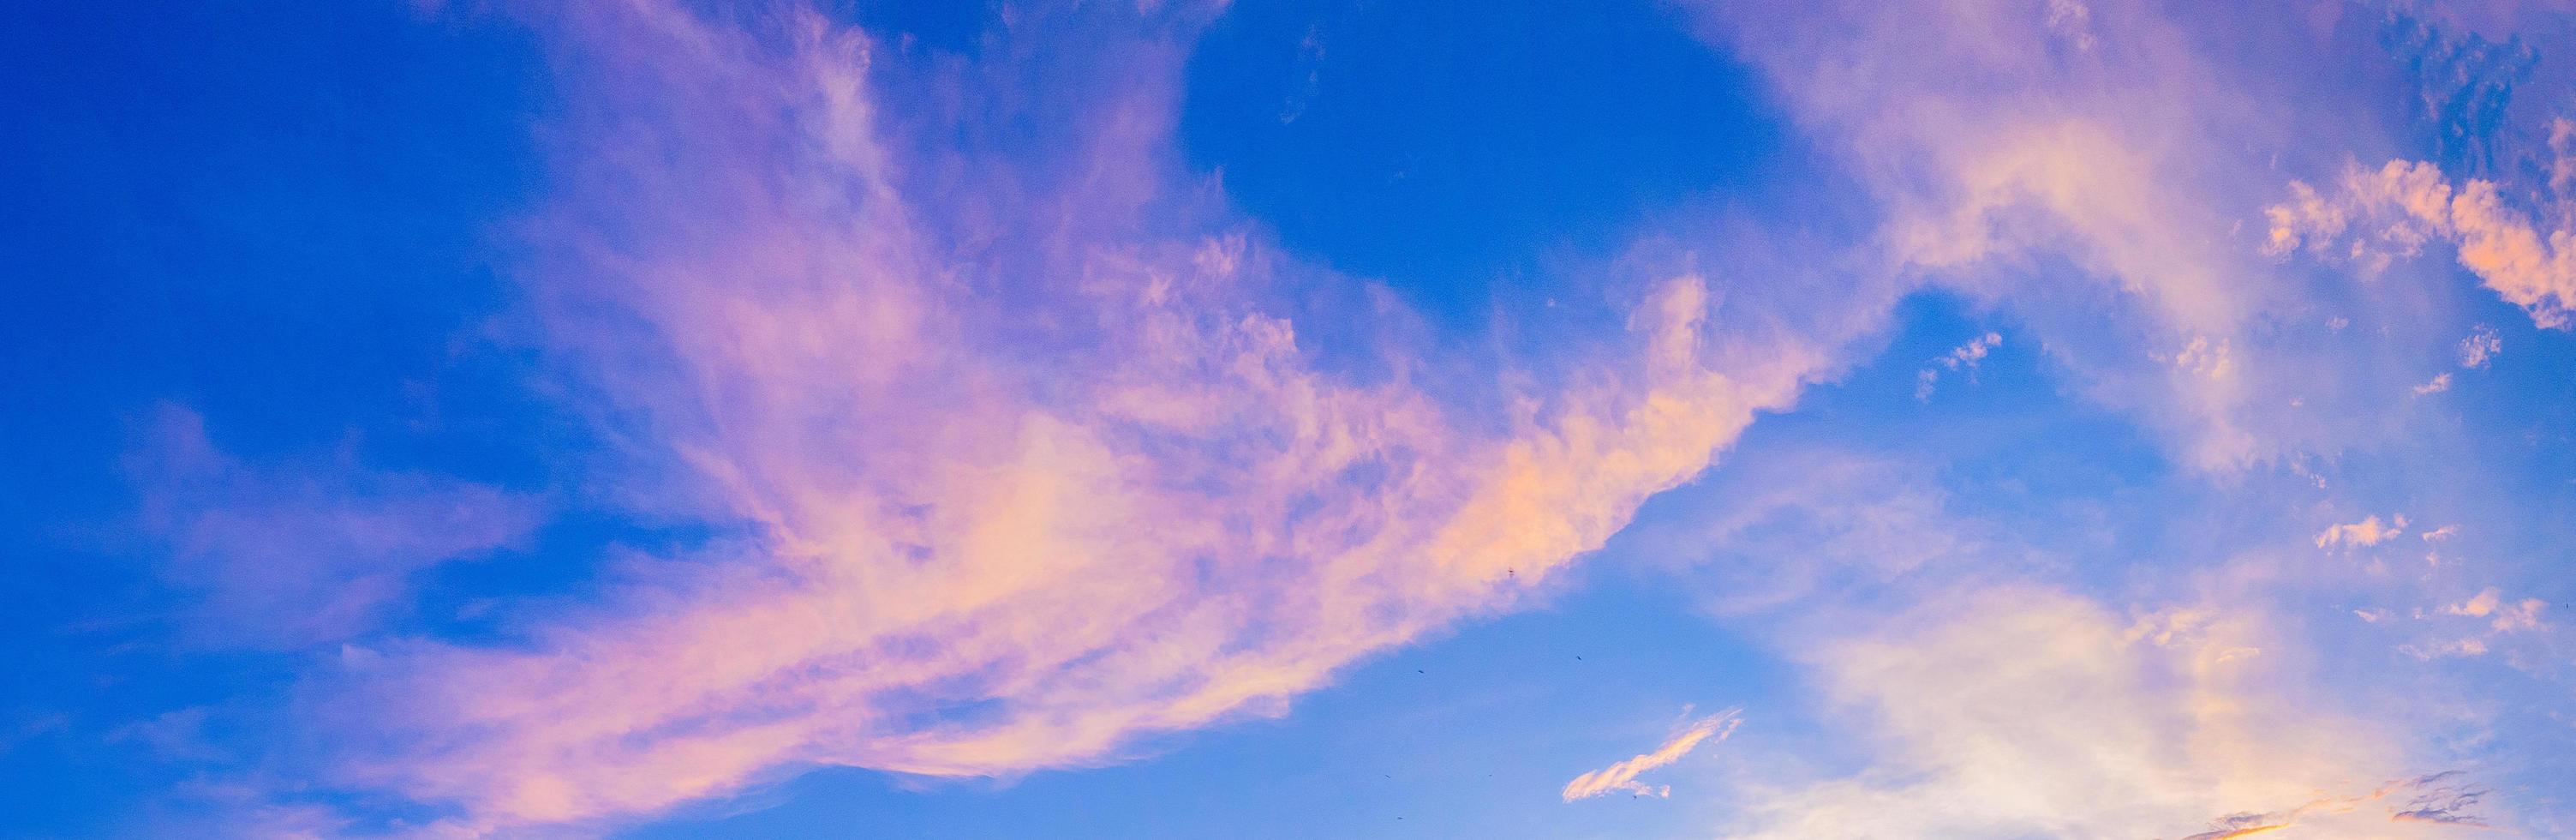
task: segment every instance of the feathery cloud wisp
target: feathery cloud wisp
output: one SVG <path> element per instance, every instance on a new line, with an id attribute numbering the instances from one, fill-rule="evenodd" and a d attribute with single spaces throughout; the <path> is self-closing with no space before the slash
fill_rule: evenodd
<path id="1" fill-rule="evenodd" d="M 2161 611 L 2126 623 L 2085 597 L 2019 585 L 1932 601 L 1813 653 L 1831 700 L 1854 711 L 1887 750 L 1860 774 L 1795 783 L 1749 782 L 1741 794 L 1746 822 L 1733 836 L 1756 838 L 1903 836 L 2124 836 L 2151 825 L 2175 825 L 2175 815 L 2248 813 L 2314 799 L 2316 790 L 2357 789 L 2395 775 L 2389 746 L 2297 697 L 2275 691 L 2276 667 L 2240 651 L 2274 644 L 2254 618 L 2204 605 Z"/>
<path id="2" fill-rule="evenodd" d="M 166 405 L 152 419 L 151 440 L 128 457 L 128 470 L 142 498 L 141 531 L 172 548 L 165 577 L 210 596 L 194 611 L 197 624 L 210 636 L 259 645 L 297 646 L 343 639 L 372 629 L 404 601 L 412 575 L 441 563 L 476 557 L 525 541 L 540 525 L 542 503 L 532 496 L 440 475 L 366 469 L 347 452 L 280 463 L 254 463 L 226 454 L 209 439 L 201 415 Z"/>
<path id="3" fill-rule="evenodd" d="M 1730 709 L 1691 722 L 1655 750 L 1580 775 L 1568 783 L 1560 793 L 1564 801 L 1569 802 L 1603 795 L 1615 791 L 1624 791 L 1644 795 L 1665 796 L 1669 787 L 1652 787 L 1637 782 L 1636 778 L 1644 772 L 1666 766 L 1678 761 L 1706 741 L 1724 741 L 1741 723 L 1740 709 Z"/>

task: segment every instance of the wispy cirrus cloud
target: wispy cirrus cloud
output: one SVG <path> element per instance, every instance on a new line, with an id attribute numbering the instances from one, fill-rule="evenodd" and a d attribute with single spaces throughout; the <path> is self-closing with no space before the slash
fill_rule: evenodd
<path id="1" fill-rule="evenodd" d="M 1860 774 L 1787 782 L 1756 776 L 1737 784 L 1745 815 L 1727 837 L 1899 836 L 2177 836 L 2191 831 L 2189 814 L 2229 814 L 2198 837 L 2236 837 L 2300 823 L 2311 830 L 2340 831 L 2386 823 L 2391 808 L 2372 813 L 2358 807 L 2381 793 L 2350 800 L 2320 799 L 2318 791 L 2375 789 L 2404 758 L 2365 724 L 2302 700 L 2270 652 L 2253 653 L 2271 637 L 2258 618 L 2230 608 L 2195 606 L 2125 621 L 2084 598 L 2050 588 L 2010 585 L 1966 589 L 1827 644 L 1810 654 L 1833 700 L 1881 751 Z"/>
<path id="2" fill-rule="evenodd" d="M 2418 781 L 2417 790 L 2403 810 L 2391 815 L 2391 822 L 2451 827 L 2487 828 L 2487 821 L 2472 812 L 2488 793 L 2483 789 L 2459 784 L 2456 779 L 2438 775 Z"/>
<path id="3" fill-rule="evenodd" d="M 1641 774 L 1677 762 L 1707 741 L 1723 742 L 1742 722 L 1740 709 L 1729 709 L 1716 714 L 1690 721 L 1654 750 L 1578 776 L 1566 784 L 1561 793 L 1562 800 L 1570 802 L 1622 791 L 1634 794 L 1660 797 L 1669 796 L 1669 786 L 1652 786 L 1636 781 Z"/>
<path id="4" fill-rule="evenodd" d="M 475 558 L 525 541 L 542 521 L 546 504 L 534 496 L 434 474 L 369 469 L 348 452 L 269 462 L 243 460 L 218 449 L 208 437 L 202 416 L 179 406 L 162 406 L 149 422 L 148 441 L 127 457 L 127 469 L 139 495 L 142 531 L 171 549 L 165 575 L 174 583 L 203 594 L 192 611 L 199 627 L 214 638 L 265 645 L 295 646 L 344 639 L 368 631 L 406 600 L 409 576 L 440 563 Z"/>
<path id="5" fill-rule="evenodd" d="M 1644 499 L 1697 477 L 1764 412 L 1788 408 L 1910 289 L 1933 283 L 2007 312 L 2078 390 L 2152 433 L 2182 464 L 2235 478 L 2407 430 L 2371 410 L 2426 373 L 2348 362 L 2329 350 L 2381 336 L 2419 360 L 2446 354 L 2465 326 L 2373 316 L 2368 288 L 2340 315 L 2317 304 L 2319 281 L 2274 258 L 2322 242 L 2360 263 L 2437 240 L 2545 327 L 2568 303 L 2549 277 L 2566 250 L 2515 209 L 2459 192 L 2437 211 L 2298 188 L 2263 236 L 2282 118 L 2193 26 L 2145 3 L 2060 1 L 1711 7 L 1717 39 L 1772 76 L 1785 109 L 1842 155 L 1883 224 L 1853 255 L 1798 253 L 1833 282 L 1738 281 L 1729 257 L 1679 247 L 1641 275 L 1604 278 L 1619 311 L 1543 337 L 1545 359 L 1470 346 L 1420 322 L 1396 292 L 1301 261 L 1225 205 L 1217 179 L 1183 171 L 1170 147 L 1181 68 L 1220 3 L 1016 8 L 968 54 L 921 55 L 801 5 L 541 4 L 525 14 L 553 50 L 565 110 L 549 118 L 551 198 L 522 223 L 526 312 L 560 388 L 611 444 L 616 505 L 709 526 L 706 544 L 609 568 L 598 601 L 525 610 L 505 641 L 371 640 L 306 681 L 334 782 L 437 810 L 454 834 L 587 831 L 823 764 L 941 777 L 1009 775 L 1120 760 L 1145 736 L 1280 711 L 1351 663 L 1517 602 L 1625 526 Z M 1943 520 L 1946 498 L 1911 462 L 1798 462 L 1751 478 L 1781 485 L 1686 537 L 1771 536 L 1719 600 L 1821 615 L 1784 654 L 1816 670 L 1882 759 L 1859 773 L 1755 786 L 1742 831 L 1757 836 L 2108 834 L 2215 813 L 2228 837 L 2357 814 L 2305 805 L 2407 766 L 2402 738 L 2292 701 L 2276 664 L 2299 647 L 2238 604 L 2160 611 L 2134 621 L 2063 587 L 2005 583 L 2016 563 L 1964 562 L 1990 534 Z M 500 515 L 443 520 L 385 514 L 347 532 L 394 532 L 361 568 L 302 573 L 275 603 L 379 605 L 367 587 L 511 540 L 532 526 Z M 335 510 L 506 509 L 507 493 L 419 477 L 322 488 L 194 531 L 258 535 Z M 1695 721 L 1657 749 L 1567 783 L 1564 798 L 1654 790 L 1638 777 L 1736 729 L 1733 712 Z M 1895 620 L 1815 606 L 1845 583 L 1894 589 Z M 2320 550 L 2377 546 L 2406 531 L 2375 516 L 2315 535 Z M 1942 371 L 1970 371 L 2002 338 L 1989 332 L 1918 371 L 1923 398 Z M 2455 795 L 2379 818 L 2442 824 L 2477 801 Z M 2497 628 L 2538 619 L 2491 596 L 2454 607 Z M 2107 554 L 2150 590 L 2197 572 Z M 2285 578 L 2282 565 L 2209 571 L 2218 587 Z M 234 464 L 205 487 L 290 485 Z M 2456 347 L 2475 369 L 2501 344 Z M 2422 656 L 2484 653 L 2475 638 Z"/>
<path id="6" fill-rule="evenodd" d="M 1204 8 L 1046 10 L 972 61 L 897 66 L 868 34 L 791 6 L 718 19 L 673 2 L 563 8 L 547 19 L 578 107 L 565 125 L 560 204 L 529 223 L 544 246 L 529 271 L 548 345 L 576 390 L 597 395 L 638 468 L 639 499 L 727 526 L 731 536 L 680 562 L 640 567 L 607 603 L 532 620 L 523 645 L 480 647 L 424 640 L 383 645 L 321 689 L 370 748 L 340 757 L 343 778 L 452 809 L 448 828 L 471 832 L 618 819 L 733 790 L 781 769 L 829 763 L 932 776 L 1001 776 L 1115 759 L 1136 736 L 1278 710 L 1349 662 L 1478 612 L 1500 608 L 1623 526 L 1643 499 L 1697 475 L 1762 411 L 1786 406 L 1864 320 L 1816 317 L 1811 298 L 1793 301 L 1813 328 L 1730 300 L 1724 278 L 1667 273 L 1637 292 L 1626 331 L 1564 343 L 1565 370 L 1460 380 L 1385 291 L 1288 260 L 1213 203 L 1166 160 L 1176 73 Z M 977 147 L 989 125 L 1035 118 L 1064 132 L 1045 154 Z M 1330 330 L 1295 319 L 1318 289 L 1338 289 Z M 1055 67 L 1046 58 L 1079 42 L 1083 67 Z M 902 73 L 932 73 L 937 84 L 890 85 Z M 1025 78 L 1038 64 L 1074 77 Z"/>
<path id="7" fill-rule="evenodd" d="M 1698 4 L 1707 33 L 1769 77 L 1793 119 L 1851 166 L 1884 221 L 1877 242 L 1895 268 L 2013 313 L 2017 331 L 2068 372 L 2079 393 L 2141 421 L 2193 466 L 2222 473 L 2355 445 L 2388 445 L 2411 434 L 2385 407 L 2387 395 L 2423 385 L 2437 374 L 2408 368 L 2468 325 L 2419 315 L 2442 297 L 2414 284 L 2365 285 L 2269 257 L 2296 246 L 2267 241 L 2266 207 L 2295 220 L 2273 184 L 2386 141 L 2379 128 L 2336 117 L 2359 106 L 2344 71 L 2399 65 L 2424 85 L 2431 116 L 2464 154 L 2492 152 L 2486 132 L 2502 131 L 2517 60 L 2442 29 L 2413 26 L 2411 3 L 2370 15 L 2254 6 L 2222 16 L 2181 14 L 2159 4 L 2113 0 L 2073 4 L 1980 0 L 1937 4 L 1807 4 L 1795 12 L 1740 4 Z M 2500 200 L 2470 198 L 2435 231 L 2496 230 L 2464 249 L 2501 293 L 2545 321 L 2555 305 L 2548 232 Z M 2363 360 L 2336 332 L 2278 328 L 2282 323 L 2352 324 L 2356 315 L 2380 337 Z M 2241 60 L 2248 49 L 2322 63 L 2302 68 Z M 2319 198 L 2319 219 L 2350 212 L 2345 199 Z"/>
<path id="8" fill-rule="evenodd" d="M 2168 17 L 2150 4 L 2115 2 L 2054 4 L 1989 0 L 1928 5 L 1832 3 L 1787 10 L 1727 3 L 1701 5 L 1711 34 L 1771 77 L 1795 119 L 1848 160 L 1886 218 L 1877 241 L 1894 267 L 2012 311 L 2037 347 L 2070 370 L 2085 395 L 2142 418 L 2195 466 L 2224 471 L 2275 456 L 2308 437 L 2366 433 L 2365 429 L 2323 427 L 2276 400 L 2286 391 L 2311 405 L 2365 400 L 2307 346 L 2316 340 L 2266 328 L 2266 322 L 2302 305 L 2299 280 L 2270 269 L 2231 234 L 2267 160 L 2245 153 L 2244 137 L 2269 135 L 2278 103 L 2256 104 L 2230 78 L 2237 70 L 2205 53 L 2194 20 Z M 2236 20 L 2229 30 L 2273 38 L 2280 28 Z"/>
<path id="9" fill-rule="evenodd" d="M 2349 815 L 2402 794 L 2409 796 L 2401 810 L 2382 808 L 2391 823 L 2422 822 L 2483 827 L 2484 822 L 2463 812 L 2476 804 L 2479 793 L 2462 796 L 2456 783 L 2462 774 L 2457 771 L 2446 771 L 2391 783 L 2363 795 L 2320 798 L 2286 810 L 2232 814 L 2213 821 L 2213 829 L 2183 838 L 2183 840 L 2227 840 L 2299 827 L 2304 822 Z M 2343 832 L 2355 830 L 2352 821 L 2341 820 Z"/>

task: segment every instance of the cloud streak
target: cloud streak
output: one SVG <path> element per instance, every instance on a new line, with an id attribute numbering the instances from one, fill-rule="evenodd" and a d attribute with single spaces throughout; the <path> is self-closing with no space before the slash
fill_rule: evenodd
<path id="1" fill-rule="evenodd" d="M 2284 811 L 2233 814 L 2214 821 L 2212 830 L 2182 838 L 2186 840 L 2225 840 L 2297 827 L 2304 821 L 2315 822 L 2315 818 L 2351 814 L 2369 805 L 2402 793 L 2411 796 L 2403 810 L 2383 809 L 2391 822 L 2483 826 L 2484 822 L 2461 812 L 2475 805 L 2482 792 L 2464 792 L 2456 785 L 2460 772 L 2447 771 L 2391 783 L 2359 796 L 2321 798 Z"/>
<path id="2" fill-rule="evenodd" d="M 1673 764 L 1707 741 L 1723 742 L 1741 723 L 1740 709 L 1729 709 L 1689 723 L 1654 750 L 1578 776 L 1567 784 L 1560 793 L 1564 802 L 1572 802 L 1618 791 L 1661 797 L 1669 795 L 1669 786 L 1657 787 L 1636 782 L 1637 777 L 1645 772 Z"/>

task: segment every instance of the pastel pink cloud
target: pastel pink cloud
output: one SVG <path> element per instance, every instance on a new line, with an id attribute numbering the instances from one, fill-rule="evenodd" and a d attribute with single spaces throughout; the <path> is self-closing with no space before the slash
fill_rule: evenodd
<path id="1" fill-rule="evenodd" d="M 1827 342 L 1784 331 L 1778 341 L 1707 340 L 1717 294 L 1701 275 L 1678 273 L 1642 292 L 1626 334 L 1561 347 L 1574 369 L 1557 385 L 1435 378 L 1391 297 L 1283 258 L 1236 225 L 1198 226 L 1203 198 L 1170 187 L 1165 152 L 1179 56 L 1166 27 L 1188 28 L 1200 11 L 1058 11 L 1120 86 L 1074 109 L 1065 160 L 913 158 L 889 124 L 869 36 L 802 12 L 735 29 L 669 3 L 566 11 L 567 74 L 589 100 L 572 123 L 560 205 L 531 223 L 547 242 L 531 279 L 556 357 L 635 449 L 637 499 L 737 528 L 696 556 L 635 566 L 610 602 L 541 618 L 524 646 L 399 643 L 359 658 L 331 694 L 375 747 L 345 759 L 345 776 L 459 810 L 451 828 L 471 832 L 639 815 L 820 763 L 938 776 L 1002 775 L 1115 760 L 1135 736 L 1279 710 L 1350 662 L 1513 599 L 1621 528 L 1645 498 L 1696 476 L 1762 411 L 1785 406 L 1828 362 Z M 1377 328 L 1319 350 L 1293 319 L 1295 294 L 1346 286 L 1377 308 L 1337 316 Z M 964 68 L 949 84 L 996 84 L 1007 68 Z"/>
<path id="2" fill-rule="evenodd" d="M 476 557 L 523 542 L 542 521 L 542 503 L 531 496 L 439 475 L 364 468 L 348 452 L 262 463 L 233 457 L 210 442 L 201 415 L 177 406 L 163 406 L 151 421 L 150 441 L 128 457 L 128 469 L 141 496 L 141 529 L 173 550 L 165 574 L 176 583 L 204 593 L 194 615 L 203 632 L 228 641 L 291 646 L 338 640 L 370 630 L 408 594 L 409 576 L 439 563 Z"/>
<path id="3" fill-rule="evenodd" d="M 1615 791 L 1625 791 L 1641 795 L 1667 796 L 1670 788 L 1645 785 L 1635 780 L 1643 773 L 1673 764 L 1690 753 L 1705 741 L 1724 741 L 1741 723 L 1740 710 L 1732 709 L 1689 722 L 1654 750 L 1580 775 L 1568 783 L 1560 793 L 1566 802 L 1600 796 Z"/>

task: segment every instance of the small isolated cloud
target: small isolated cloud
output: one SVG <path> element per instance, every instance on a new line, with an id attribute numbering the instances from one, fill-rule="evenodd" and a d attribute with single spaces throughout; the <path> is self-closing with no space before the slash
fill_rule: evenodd
<path id="1" fill-rule="evenodd" d="M 2374 515 L 2360 522 L 2332 525 L 2315 537 L 2314 544 L 2319 548 L 2330 548 L 2338 546 L 2362 547 L 2373 546 L 2402 535 L 2408 520 L 2401 514 L 2393 515 L 2389 523 L 2384 524 L 2380 518 Z"/>
<path id="2" fill-rule="evenodd" d="M 2497 633 L 2536 629 L 2542 625 L 2537 614 L 2546 604 L 2538 599 L 2527 599 L 2511 604 L 2504 603 L 2498 588 L 2488 587 L 2468 600 L 2444 607 L 2442 612 L 2448 615 L 2491 619 L 2490 626 Z"/>
<path id="3" fill-rule="evenodd" d="M 2423 396 L 2436 393 L 2444 392 L 2450 389 L 2452 382 L 2452 375 L 2446 372 L 2437 375 L 2431 380 L 2412 389 L 2413 394 L 2417 396 Z"/>
<path id="4" fill-rule="evenodd" d="M 1603 795 L 1615 791 L 1661 797 L 1669 795 L 1669 786 L 1652 786 L 1637 782 L 1635 778 L 1644 772 L 1669 765 L 1679 760 L 1705 741 L 1726 739 L 1741 722 L 1740 709 L 1730 709 L 1691 722 L 1653 751 L 1580 775 L 1566 785 L 1562 792 L 1563 801 L 1570 802 Z"/>
<path id="5" fill-rule="evenodd" d="M 2421 533 L 2420 538 L 2426 542 L 2436 542 L 2448 539 L 2459 532 L 2459 526 L 2455 524 L 2444 526 Z"/>
<path id="6" fill-rule="evenodd" d="M 2492 614 L 2499 602 L 2499 590 L 2494 587 L 2489 587 L 2467 601 L 2445 607 L 2443 612 L 2450 615 L 2482 617 Z"/>
<path id="7" fill-rule="evenodd" d="M 2233 353 L 2230 345 L 2227 341 L 2212 342 L 2205 336 L 2196 336 L 2177 354 L 2170 359 L 2174 366 L 2186 372 L 2209 379 L 2221 379 L 2226 377 L 2234 367 Z"/>
<path id="8" fill-rule="evenodd" d="M 1999 333 L 1990 331 L 1932 360 L 1933 365 L 1919 370 L 1915 395 L 1918 400 L 1928 400 L 1933 393 L 1942 370 L 1966 373 L 1971 383 L 1975 384 L 1978 365 L 2002 341 Z"/>
<path id="9" fill-rule="evenodd" d="M 2501 340 L 2499 334 L 2492 328 L 2485 325 L 2478 325 L 2470 336 L 2463 339 L 2459 345 L 2460 364 L 2463 368 L 2478 369 L 2486 367 L 2501 350 Z"/>

